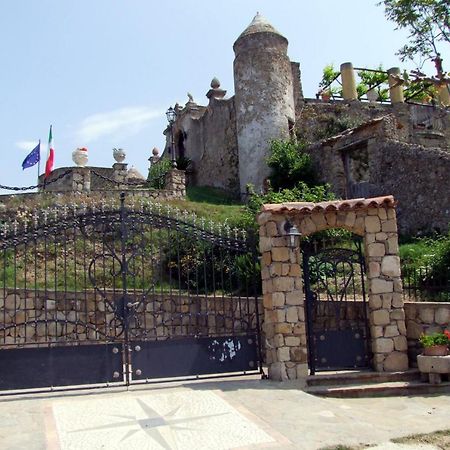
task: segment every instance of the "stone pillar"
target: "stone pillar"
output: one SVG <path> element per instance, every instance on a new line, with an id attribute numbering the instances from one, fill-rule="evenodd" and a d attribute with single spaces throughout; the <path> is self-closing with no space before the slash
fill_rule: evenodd
<path id="1" fill-rule="evenodd" d="M 368 210 L 368 214 L 365 218 L 365 234 L 364 238 L 367 269 L 369 309 L 370 333 L 372 342 L 373 362 L 374 369 L 379 372 L 388 371 L 399 371 L 408 369 L 407 343 L 401 279 L 400 274 L 400 260 L 398 254 L 398 238 L 395 208 L 374 208 Z"/>
<path id="2" fill-rule="evenodd" d="M 186 195 L 186 178 L 185 171 L 180 170 L 176 169 L 172 169 L 166 174 L 165 181 L 165 190 L 170 191 L 170 196 L 174 198 L 184 198 Z"/>
<path id="3" fill-rule="evenodd" d="M 403 85 L 399 83 L 400 71 L 399 67 L 394 67 L 387 70 L 391 103 L 393 104 L 400 103 L 404 103 Z"/>
<path id="4" fill-rule="evenodd" d="M 113 173 L 113 180 L 119 183 L 125 183 L 127 178 L 127 163 L 114 163 L 112 167 L 113 167 L 114 172 Z M 112 188 L 119 189 L 122 187 L 120 185 L 116 185 Z"/>
<path id="5" fill-rule="evenodd" d="M 354 100 L 358 99 L 356 87 L 355 76 L 353 67 L 352 63 L 348 62 L 347 63 L 343 63 L 340 67 L 342 87 L 343 96 L 344 100 Z"/>
<path id="6" fill-rule="evenodd" d="M 89 167 L 74 167 L 72 171 L 72 191 L 80 193 L 85 192 L 90 192 L 90 181 L 91 175 Z"/>
<path id="7" fill-rule="evenodd" d="M 298 248 L 290 248 L 284 230 L 285 219 L 281 216 L 264 213 L 259 216 L 258 221 L 260 225 L 260 250 L 262 254 L 261 265 L 264 313 L 264 328 L 266 339 L 266 357 L 270 379 L 281 381 L 303 378 L 308 375 L 307 354 L 307 346 L 304 303 L 305 303 L 302 285 L 300 262 L 300 253 Z"/>
<path id="8" fill-rule="evenodd" d="M 442 106 L 446 107 L 450 106 L 450 98 L 449 85 L 447 84 L 443 84 L 439 86 L 439 101 Z"/>

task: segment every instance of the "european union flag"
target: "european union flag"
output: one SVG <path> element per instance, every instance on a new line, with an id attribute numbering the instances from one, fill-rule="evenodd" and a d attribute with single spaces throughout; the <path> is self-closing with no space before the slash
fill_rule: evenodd
<path id="1" fill-rule="evenodd" d="M 37 146 L 27 155 L 22 164 L 22 166 L 23 170 L 27 168 L 31 167 L 38 163 L 40 160 L 40 141 Z"/>

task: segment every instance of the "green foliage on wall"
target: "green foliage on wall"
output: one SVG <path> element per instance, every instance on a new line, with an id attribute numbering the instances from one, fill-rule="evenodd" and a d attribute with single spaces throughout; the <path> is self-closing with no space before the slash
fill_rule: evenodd
<path id="1" fill-rule="evenodd" d="M 293 139 L 288 141 L 278 140 L 273 140 L 270 145 L 270 155 L 267 159 L 267 163 L 272 171 L 269 178 L 273 190 L 277 191 L 281 189 L 285 189 L 294 188 L 300 181 L 309 186 L 313 186 L 317 184 L 317 178 L 310 155 L 302 150 L 305 148 L 305 143 Z"/>

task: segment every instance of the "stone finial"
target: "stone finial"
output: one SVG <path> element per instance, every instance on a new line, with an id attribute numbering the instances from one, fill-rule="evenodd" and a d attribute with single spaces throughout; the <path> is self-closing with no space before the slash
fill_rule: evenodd
<path id="1" fill-rule="evenodd" d="M 193 96 L 190 92 L 187 92 L 188 100 L 189 103 L 195 103 Z"/>
<path id="2" fill-rule="evenodd" d="M 152 155 L 156 157 L 159 156 L 159 149 L 156 147 L 154 147 L 152 151 Z"/>
<path id="3" fill-rule="evenodd" d="M 72 152 L 72 159 L 75 164 L 80 167 L 85 167 L 88 161 L 88 149 L 85 147 L 80 147 L 82 148 L 78 148 Z"/>
<path id="4" fill-rule="evenodd" d="M 227 91 L 222 89 L 220 89 L 220 82 L 217 77 L 214 77 L 211 82 L 210 87 L 211 85 L 211 89 L 206 94 L 207 98 L 211 100 L 212 99 L 223 99 L 225 96 Z"/>
<path id="5" fill-rule="evenodd" d="M 125 160 L 126 155 L 125 151 L 121 148 L 113 148 L 113 156 L 116 162 L 121 163 Z"/>
<path id="6" fill-rule="evenodd" d="M 211 82 L 210 86 L 212 89 L 216 89 L 220 88 L 220 82 L 217 77 L 214 77 Z"/>

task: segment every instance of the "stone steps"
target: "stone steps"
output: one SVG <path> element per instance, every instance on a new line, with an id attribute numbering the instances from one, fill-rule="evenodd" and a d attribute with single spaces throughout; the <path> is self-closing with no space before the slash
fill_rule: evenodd
<path id="1" fill-rule="evenodd" d="M 412 369 L 407 371 L 393 372 L 387 372 L 359 371 L 325 372 L 320 372 L 315 375 L 307 377 L 307 386 L 345 385 L 354 384 L 364 384 L 373 382 L 377 383 L 401 381 L 409 381 L 418 380 L 420 376 L 418 369 Z"/>
<path id="2" fill-rule="evenodd" d="M 433 385 L 427 382 L 420 382 L 420 373 L 416 370 L 409 370 L 404 372 L 381 373 L 369 372 L 345 372 L 329 374 L 323 374 L 308 377 L 305 391 L 311 394 L 321 396 L 343 398 L 373 397 L 380 396 L 392 396 L 415 395 L 438 394 L 450 393 L 450 382 L 445 382 L 438 385 Z"/>

